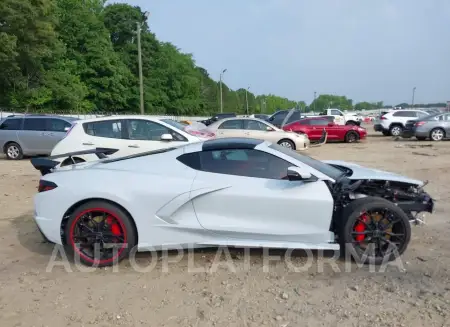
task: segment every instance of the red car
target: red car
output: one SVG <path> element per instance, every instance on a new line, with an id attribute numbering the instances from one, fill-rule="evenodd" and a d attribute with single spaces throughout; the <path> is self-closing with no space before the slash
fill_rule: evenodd
<path id="1" fill-rule="evenodd" d="M 303 133 L 308 135 L 309 139 L 313 141 L 320 140 L 324 128 L 328 134 L 327 140 L 334 141 L 344 141 L 350 143 L 366 138 L 367 132 L 365 128 L 353 125 L 338 125 L 331 122 L 327 118 L 317 117 L 312 117 L 299 120 L 283 126 L 283 130 L 288 131 L 293 131 L 297 133 Z"/>

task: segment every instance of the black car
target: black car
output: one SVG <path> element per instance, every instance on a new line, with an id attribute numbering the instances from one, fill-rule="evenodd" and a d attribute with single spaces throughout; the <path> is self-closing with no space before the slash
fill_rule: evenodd
<path id="1" fill-rule="evenodd" d="M 210 118 L 198 122 L 202 123 L 207 126 L 211 125 L 213 123 L 222 119 L 235 117 L 238 116 L 234 113 L 218 113 Z"/>
<path id="2" fill-rule="evenodd" d="M 291 110 L 280 110 L 271 115 L 267 120 L 270 123 L 280 128 L 283 122 Z M 291 122 L 297 121 L 305 117 L 301 112 L 300 110 L 294 110 L 292 114 L 285 123 L 286 124 L 293 123 Z"/>

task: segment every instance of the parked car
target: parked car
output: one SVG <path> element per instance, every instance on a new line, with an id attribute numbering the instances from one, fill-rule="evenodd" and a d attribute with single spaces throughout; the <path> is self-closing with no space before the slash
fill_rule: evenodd
<path id="1" fill-rule="evenodd" d="M 226 118 L 234 117 L 238 116 L 234 113 L 219 113 L 205 120 L 199 121 L 199 123 L 201 123 L 207 126 L 208 126 L 213 123 L 223 119 Z"/>
<path id="2" fill-rule="evenodd" d="M 60 155 L 69 152 L 80 151 L 97 148 L 114 148 L 119 150 L 111 157 L 116 157 L 130 155 L 136 153 L 183 145 L 187 143 L 198 142 L 215 136 L 204 132 L 202 132 L 189 128 L 185 125 L 170 119 L 157 119 L 146 116 L 111 116 L 84 120 L 75 123 L 67 134 L 67 136 L 56 145 L 51 153 L 52 156 Z M 77 156 L 71 159 L 61 159 L 62 166 L 80 162 L 89 161 L 98 159 L 95 155 L 91 154 Z"/>
<path id="3" fill-rule="evenodd" d="M 56 144 L 65 137 L 66 133 L 77 119 L 73 117 L 68 117 L 48 115 L 22 115 L 18 116 L 10 116 L 2 120 L 0 124 L 0 146 L 3 153 L 5 153 L 7 158 L 13 160 L 18 160 L 22 159 L 24 155 L 28 156 L 39 155 L 49 155 Z"/>
<path id="4" fill-rule="evenodd" d="M 403 130 L 408 120 L 421 119 L 428 116 L 434 112 L 432 111 L 422 110 L 402 109 L 390 111 L 383 115 L 379 118 L 379 122 L 375 122 L 374 127 L 374 131 L 380 131 L 386 136 L 390 135 L 393 136 L 401 136 Z"/>
<path id="5" fill-rule="evenodd" d="M 440 141 L 450 136 L 450 113 L 438 113 L 440 114 L 431 115 L 421 119 L 415 120 L 411 120 L 406 123 L 405 128 L 402 133 L 402 137 L 409 138 L 415 136 L 419 140 L 425 140 L 428 138 L 434 141 Z"/>
<path id="6" fill-rule="evenodd" d="M 266 119 L 266 121 L 275 126 L 278 128 L 281 128 L 283 123 L 286 124 L 299 120 L 304 117 L 305 117 L 303 113 L 300 112 L 300 110 L 295 110 L 290 109 L 292 110 L 281 110 L 276 112 Z M 289 113 L 290 115 L 286 121 L 286 119 L 288 115 Z"/>
<path id="7" fill-rule="evenodd" d="M 272 143 L 253 139 L 232 138 L 211 140 L 179 147 L 172 147 L 119 158 L 107 158 L 94 162 L 59 168 L 51 158 L 33 158 L 31 162 L 36 169 L 46 173 L 39 181 L 38 192 L 34 198 L 34 219 L 39 229 L 47 240 L 65 247 L 67 253 L 87 265 L 97 267 L 115 265 L 134 251 L 153 251 L 157 249 L 177 249 L 186 244 L 198 247 L 223 246 L 304 249 L 340 250 L 360 263 L 381 264 L 398 258 L 408 247 L 411 237 L 411 223 L 418 223 L 412 212 L 434 212 L 433 199 L 422 189 L 424 182 L 399 175 L 340 161 L 320 161 Z"/>
<path id="8" fill-rule="evenodd" d="M 308 118 L 305 118 L 295 122 L 288 124 L 283 127 L 284 130 L 308 135 L 309 139 L 313 141 L 320 139 L 324 128 L 327 132 L 327 140 L 334 141 L 344 141 L 350 143 L 366 138 L 367 132 L 365 128 L 353 125 L 338 125 L 330 121 L 326 118 L 318 117 L 312 117 Z"/>
<path id="9" fill-rule="evenodd" d="M 310 141 L 307 135 L 301 135 L 291 132 L 286 132 L 267 122 L 262 120 L 251 118 L 228 118 L 212 124 L 205 129 L 212 134 L 216 134 L 216 138 L 235 137 L 252 138 L 266 140 L 294 150 L 301 150 L 306 149 L 310 146 Z"/>

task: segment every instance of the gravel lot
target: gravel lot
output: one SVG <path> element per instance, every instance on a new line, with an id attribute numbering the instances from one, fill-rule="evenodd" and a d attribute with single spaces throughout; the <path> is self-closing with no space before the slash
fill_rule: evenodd
<path id="1" fill-rule="evenodd" d="M 70 273 L 61 264 L 46 272 L 53 249 L 51 245 L 43 243 L 32 219 L 32 200 L 39 178 L 38 172 L 34 170 L 28 160 L 13 162 L 0 158 L 0 316 L 1 326 L 235 326 L 444 326 L 450 326 L 450 226 L 447 214 L 450 210 L 450 142 L 435 143 L 395 140 L 372 134 L 367 140 L 358 144 L 330 144 L 308 151 L 313 156 L 320 159 L 338 159 L 360 163 L 372 167 L 401 173 L 411 177 L 431 181 L 426 190 L 437 200 L 436 213 L 428 216 L 428 225 L 414 228 L 412 241 L 401 262 L 390 263 L 383 272 L 370 272 L 368 267 L 350 266 L 351 270 L 346 272 L 343 261 L 336 261 L 337 265 L 331 265 L 332 253 L 323 257 L 316 254 L 311 259 L 302 252 L 293 254 L 292 265 L 310 268 L 295 272 L 282 260 L 266 266 L 262 250 L 252 250 L 248 262 L 243 249 L 230 249 L 233 267 L 227 266 L 225 261 L 215 261 L 216 250 L 195 251 L 191 261 L 186 254 L 178 263 L 169 263 L 167 272 L 164 268 L 165 259 L 154 259 L 155 269 L 145 273 L 136 272 L 129 261 L 121 262 L 117 273 L 110 268 L 88 272 L 82 271 L 72 264 Z M 207 271 L 215 262 L 220 264 L 214 273 L 202 272 L 188 272 L 191 262 Z M 143 266 L 148 265 L 153 256 L 144 253 L 137 256 L 137 262 Z M 177 253 L 169 253 L 169 260 L 177 260 Z M 285 251 L 272 251 L 270 255 L 282 255 Z"/>

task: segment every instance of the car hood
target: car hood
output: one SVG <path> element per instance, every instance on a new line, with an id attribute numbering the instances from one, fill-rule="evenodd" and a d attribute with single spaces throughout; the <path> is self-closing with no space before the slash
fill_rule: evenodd
<path id="1" fill-rule="evenodd" d="M 369 180 L 367 179 L 376 180 L 382 180 L 395 182 L 406 183 L 415 185 L 420 186 L 424 185 L 423 181 L 413 179 L 397 174 L 381 170 L 364 167 L 357 164 L 343 161 L 335 160 L 322 160 L 322 162 L 335 165 L 341 166 L 352 170 L 353 172 L 349 179 L 354 180 Z"/>

